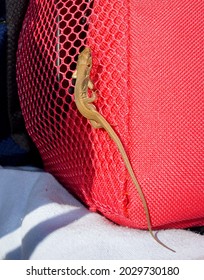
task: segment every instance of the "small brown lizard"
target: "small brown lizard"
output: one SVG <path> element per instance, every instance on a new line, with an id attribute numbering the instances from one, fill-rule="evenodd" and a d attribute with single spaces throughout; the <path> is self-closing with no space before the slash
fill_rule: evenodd
<path id="1" fill-rule="evenodd" d="M 160 244 L 166 248 L 174 252 L 176 252 L 164 244 L 153 234 L 152 229 L 150 216 L 146 200 L 143 193 L 141 188 L 135 176 L 131 165 L 122 143 L 121 141 L 111 126 L 101 114 L 97 111 L 95 106 L 92 104 L 96 99 L 96 95 L 93 89 L 94 89 L 93 83 L 90 79 L 90 73 L 92 66 L 92 61 L 91 50 L 87 47 L 79 54 L 77 64 L 76 70 L 73 74 L 72 78 L 76 79 L 74 94 L 75 101 L 77 108 L 81 114 L 83 116 L 89 120 L 91 124 L 94 128 L 102 128 L 106 130 L 106 131 L 115 143 L 122 157 L 126 167 L 133 182 L 138 192 L 143 204 L 146 216 L 149 231 L 153 238 Z M 92 89 L 92 95 L 90 98 L 88 95 L 88 89 Z"/>

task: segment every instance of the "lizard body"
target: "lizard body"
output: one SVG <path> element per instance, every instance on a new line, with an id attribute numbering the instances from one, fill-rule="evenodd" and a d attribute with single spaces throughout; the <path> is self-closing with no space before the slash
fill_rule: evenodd
<path id="1" fill-rule="evenodd" d="M 160 244 L 166 248 L 174 252 L 176 252 L 164 244 L 153 234 L 152 229 L 150 216 L 148 208 L 147 203 L 142 190 L 137 180 L 126 152 L 120 139 L 116 133 L 106 119 L 97 111 L 95 106 L 92 104 L 96 99 L 96 95 L 93 89 L 94 88 L 93 84 L 90 79 L 90 73 L 92 65 L 92 61 L 91 52 L 90 48 L 87 47 L 79 54 L 77 64 L 76 70 L 72 77 L 76 79 L 74 94 L 75 101 L 77 108 L 81 114 L 90 121 L 91 125 L 95 128 L 103 128 L 109 135 L 116 145 L 121 155 L 126 167 L 140 197 L 143 204 L 144 209 L 146 216 L 149 231 L 152 237 Z M 88 89 L 92 89 L 92 96 L 88 97 Z"/>

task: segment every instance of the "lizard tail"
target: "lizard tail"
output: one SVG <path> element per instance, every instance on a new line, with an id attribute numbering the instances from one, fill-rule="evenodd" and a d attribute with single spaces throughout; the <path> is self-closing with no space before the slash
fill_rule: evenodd
<path id="1" fill-rule="evenodd" d="M 154 240 L 162 246 L 169 250 L 173 252 L 175 252 L 175 251 L 163 243 L 158 239 L 156 235 L 154 235 L 152 229 L 150 216 L 149 211 L 146 200 L 144 196 L 143 192 L 137 180 L 133 170 L 130 162 L 121 141 L 113 129 L 110 125 L 105 119 L 102 115 L 99 116 L 101 127 L 102 127 L 106 130 L 110 137 L 115 143 L 122 157 L 126 167 L 133 182 L 138 192 L 141 199 L 142 203 L 144 207 L 145 212 L 149 231 Z"/>

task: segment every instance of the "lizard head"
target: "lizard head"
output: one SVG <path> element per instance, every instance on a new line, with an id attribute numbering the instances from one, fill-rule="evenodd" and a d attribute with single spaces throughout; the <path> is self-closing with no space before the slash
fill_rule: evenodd
<path id="1" fill-rule="evenodd" d="M 87 67 L 91 69 L 92 65 L 92 62 L 91 51 L 89 47 L 86 47 L 79 55 L 77 64 L 79 65 L 77 66 L 82 65 L 86 65 Z"/>
<path id="2" fill-rule="evenodd" d="M 72 78 L 77 79 L 77 80 L 76 84 L 81 86 L 80 94 L 83 96 L 87 96 L 87 93 L 88 89 L 93 89 L 93 84 L 89 77 L 92 65 L 92 59 L 91 52 L 90 48 L 87 47 L 79 54 L 77 64 L 76 71 L 73 73 Z"/>

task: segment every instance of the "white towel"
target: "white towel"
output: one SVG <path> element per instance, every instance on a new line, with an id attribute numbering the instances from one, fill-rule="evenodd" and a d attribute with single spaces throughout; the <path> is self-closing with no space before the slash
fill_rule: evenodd
<path id="1" fill-rule="evenodd" d="M 50 260 L 54 259 L 59 260 L 104 260 L 113 259 L 111 260 L 156 259 L 204 259 L 204 236 L 199 235 L 185 230 L 159 230 L 158 235 L 159 239 L 170 247 L 176 250 L 176 254 L 162 247 L 153 240 L 148 231 L 139 230 L 122 227 L 114 224 L 99 214 L 91 212 L 87 209 L 61 186 L 53 176 L 45 172 L 31 168 L 0 168 L 0 259 L 39 259 Z"/>

